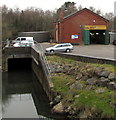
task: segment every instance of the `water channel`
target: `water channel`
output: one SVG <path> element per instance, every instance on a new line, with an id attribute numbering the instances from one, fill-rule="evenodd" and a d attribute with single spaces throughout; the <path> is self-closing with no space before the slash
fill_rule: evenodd
<path id="1" fill-rule="evenodd" d="M 3 106 L 2 110 L 3 118 L 40 118 L 49 117 L 49 113 L 50 109 L 48 102 L 48 99 L 42 88 L 42 87 L 31 70 L 14 70 L 16 71 L 12 71 L 5 73 L 3 73 L 3 84 L 2 88 L 3 96 Z"/>
<path id="2" fill-rule="evenodd" d="M 2 73 L 2 118 L 46 118 L 46 120 L 53 120 L 53 117 L 51 116 L 49 102 L 48 98 L 43 90 L 42 86 L 41 85 L 37 79 L 35 75 L 28 65 L 23 68 L 14 64 L 11 68 L 13 68 L 13 69 L 10 69 L 9 72 L 6 72 Z M 13 66 L 15 65 L 14 69 Z M 12 62 L 16 63 L 14 61 Z M 18 62 L 20 63 L 19 60 Z M 19 69 L 16 69 L 17 68 Z"/>

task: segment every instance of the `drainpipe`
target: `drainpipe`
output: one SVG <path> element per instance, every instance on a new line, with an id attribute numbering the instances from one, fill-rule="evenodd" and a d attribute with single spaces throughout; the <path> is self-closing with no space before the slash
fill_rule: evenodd
<path id="1" fill-rule="evenodd" d="M 59 41 L 61 44 L 62 40 L 62 36 L 63 28 L 62 24 L 64 15 L 63 12 L 62 8 L 60 11 L 60 16 L 59 29 Z"/>

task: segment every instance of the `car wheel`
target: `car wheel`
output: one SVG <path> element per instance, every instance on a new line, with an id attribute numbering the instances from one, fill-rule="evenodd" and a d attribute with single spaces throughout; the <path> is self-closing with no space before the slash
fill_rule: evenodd
<path id="1" fill-rule="evenodd" d="M 50 50 L 50 53 L 54 53 L 54 50 Z"/>
<path id="2" fill-rule="evenodd" d="M 66 52 L 70 52 L 70 49 L 66 49 Z"/>

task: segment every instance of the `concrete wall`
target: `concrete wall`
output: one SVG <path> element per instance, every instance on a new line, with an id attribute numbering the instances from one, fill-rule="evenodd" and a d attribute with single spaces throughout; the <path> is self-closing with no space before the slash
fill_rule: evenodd
<path id="1" fill-rule="evenodd" d="M 44 89 L 46 93 L 49 98 L 49 100 L 52 100 L 52 96 L 50 95 L 52 94 L 51 91 L 50 82 L 46 73 L 44 69 L 45 65 L 44 67 L 42 63 L 43 62 L 39 54 L 40 53 L 37 53 L 33 48 L 31 54 L 32 54 L 32 58 L 35 58 L 33 59 L 32 60 L 32 69 L 40 82 L 42 84 L 43 88 Z"/>
<path id="2" fill-rule="evenodd" d="M 116 41 L 116 33 L 110 32 L 109 36 L 110 34 L 110 43 L 112 44 L 115 39 Z"/>
<path id="3" fill-rule="evenodd" d="M 27 58 L 31 57 L 31 48 L 29 47 L 24 47 L 20 48 L 22 47 L 18 48 L 10 47 L 6 47 L 6 48 L 2 50 L 2 71 L 8 71 L 8 59 L 11 58 Z"/>
<path id="4" fill-rule="evenodd" d="M 12 47 L 8 47 L 3 50 L 2 63 L 2 70 L 4 71 L 8 71 L 8 59 L 11 58 L 9 59 L 20 58 L 30 58 L 28 57 L 32 58 L 32 69 L 37 77 L 39 81 L 43 87 L 43 88 L 47 95 L 50 101 L 51 99 L 52 101 L 51 91 L 50 84 L 47 76 L 44 69 L 42 68 L 44 67 L 42 63 L 43 62 L 41 58 L 39 53 L 34 50 L 33 48 L 29 47 L 22 47 L 16 48 Z"/>

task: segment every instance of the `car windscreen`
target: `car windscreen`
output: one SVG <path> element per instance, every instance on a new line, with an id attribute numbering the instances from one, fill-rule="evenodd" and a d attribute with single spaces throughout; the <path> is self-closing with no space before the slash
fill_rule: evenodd
<path id="1" fill-rule="evenodd" d="M 62 47 L 62 45 L 56 45 L 54 46 L 55 48 Z"/>
<path id="2" fill-rule="evenodd" d="M 20 41 L 20 38 L 15 39 L 18 41 Z"/>

